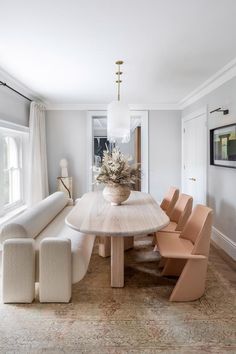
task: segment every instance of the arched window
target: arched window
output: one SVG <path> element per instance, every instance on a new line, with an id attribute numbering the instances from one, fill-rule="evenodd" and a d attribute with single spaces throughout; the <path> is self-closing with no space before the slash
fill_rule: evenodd
<path id="1" fill-rule="evenodd" d="M 25 204 L 25 188 L 27 181 L 25 180 L 27 167 L 27 156 L 26 158 L 28 139 L 28 132 L 12 130 L 1 126 L 1 120 L 0 122 L 0 218 L 9 212 L 20 207 Z"/>

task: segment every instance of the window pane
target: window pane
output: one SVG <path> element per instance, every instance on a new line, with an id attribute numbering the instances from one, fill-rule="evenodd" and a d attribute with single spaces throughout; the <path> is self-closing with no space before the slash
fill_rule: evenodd
<path id="1" fill-rule="evenodd" d="M 17 169 L 11 168 L 9 172 L 9 195 L 10 203 L 12 203 L 16 202 L 20 200 L 20 173 L 19 169 Z"/>
<path id="2" fill-rule="evenodd" d="M 3 136 L 2 142 L 3 150 L 2 162 L 3 169 L 2 173 L 3 179 L 3 206 L 11 206 L 12 203 L 15 203 L 21 200 L 21 173 L 19 160 L 21 159 L 20 152 L 21 154 L 21 138 L 17 136 L 13 136 L 9 135 L 10 136 Z"/>
<path id="3" fill-rule="evenodd" d="M 18 149 L 17 138 L 13 137 L 5 137 L 5 139 L 7 147 L 7 162 L 6 164 L 8 169 L 13 168 L 17 168 L 19 167 L 18 160 Z"/>
<path id="4" fill-rule="evenodd" d="M 8 167 L 8 146 L 6 137 L 4 138 L 3 139 L 3 168 L 5 171 Z"/>
<path id="5" fill-rule="evenodd" d="M 4 200 L 3 201 L 3 205 L 5 205 L 9 203 L 10 201 L 9 183 L 9 172 L 5 170 L 3 174 L 3 196 Z"/>

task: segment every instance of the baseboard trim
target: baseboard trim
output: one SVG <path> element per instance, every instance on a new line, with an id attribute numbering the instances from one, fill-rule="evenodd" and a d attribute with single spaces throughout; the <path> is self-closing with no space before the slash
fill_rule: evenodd
<path id="1" fill-rule="evenodd" d="M 236 260 L 236 243 L 230 239 L 216 228 L 214 226 L 212 229 L 212 239 L 214 243 L 222 249 L 234 260 Z"/>

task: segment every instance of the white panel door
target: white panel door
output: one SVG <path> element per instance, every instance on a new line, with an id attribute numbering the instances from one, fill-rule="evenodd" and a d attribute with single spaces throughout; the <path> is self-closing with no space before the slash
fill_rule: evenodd
<path id="1" fill-rule="evenodd" d="M 207 136 L 206 113 L 183 120 L 182 149 L 182 190 L 183 192 L 192 196 L 195 204 L 206 204 L 206 180 L 207 158 Z"/>

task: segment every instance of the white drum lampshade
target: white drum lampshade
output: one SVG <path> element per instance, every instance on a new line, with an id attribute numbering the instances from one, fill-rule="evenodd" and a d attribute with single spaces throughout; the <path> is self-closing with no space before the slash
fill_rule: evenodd
<path id="1" fill-rule="evenodd" d="M 113 101 L 108 105 L 107 116 L 107 132 L 108 140 L 111 142 L 120 142 L 124 143 L 129 142 L 130 138 L 130 112 L 128 104 L 125 103 L 120 101 Z"/>
<path id="2" fill-rule="evenodd" d="M 115 62 L 118 66 L 118 69 L 116 73 L 117 77 L 116 84 L 117 82 L 118 96 L 118 100 L 112 102 L 108 105 L 107 112 L 107 135 L 108 139 L 111 143 L 116 142 L 120 142 L 125 143 L 129 142 L 130 138 L 130 113 L 128 104 L 120 101 L 120 85 L 122 81 L 120 77 L 123 74 L 120 70 L 120 66 L 124 62 L 120 60 Z"/>

